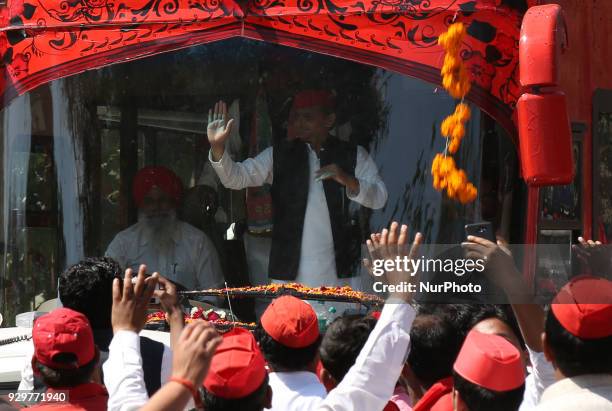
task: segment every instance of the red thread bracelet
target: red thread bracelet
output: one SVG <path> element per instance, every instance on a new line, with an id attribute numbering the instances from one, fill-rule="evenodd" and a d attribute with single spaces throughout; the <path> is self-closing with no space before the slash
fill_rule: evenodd
<path id="1" fill-rule="evenodd" d="M 197 390 L 192 382 L 188 380 L 179 377 L 173 376 L 169 380 L 169 381 L 175 382 L 180 384 L 186 388 L 190 391 L 194 400 L 196 408 L 203 408 L 202 400 Z"/>

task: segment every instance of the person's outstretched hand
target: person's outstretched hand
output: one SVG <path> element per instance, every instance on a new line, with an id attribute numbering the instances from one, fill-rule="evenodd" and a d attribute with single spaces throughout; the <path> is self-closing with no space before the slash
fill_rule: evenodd
<path id="1" fill-rule="evenodd" d="M 178 340 L 173 353 L 173 357 L 172 376 L 187 380 L 194 384 L 195 387 L 201 386 L 210 366 L 212 358 L 218 346 L 222 342 L 222 338 L 213 326 L 209 322 L 202 320 L 195 320 L 188 324 L 183 330 Z"/>
<path id="2" fill-rule="evenodd" d="M 515 295 L 516 298 L 527 291 L 521 274 L 516 266 L 510 250 L 499 240 L 495 243 L 487 239 L 474 236 L 467 236 L 468 241 L 461 244 L 466 253 L 466 257 L 474 260 L 478 259 L 483 260 L 485 269 L 485 275 L 508 295 Z"/>
<path id="3" fill-rule="evenodd" d="M 572 250 L 576 256 L 583 264 L 583 271 L 586 267 L 585 273 L 603 277 L 612 278 L 612 246 L 603 244 L 599 241 L 587 240 L 582 237 L 578 237 L 579 245 L 572 245 Z"/>
<path id="4" fill-rule="evenodd" d="M 146 277 L 146 266 L 141 264 L 135 283 L 132 282 L 132 269 L 127 268 L 123 281 L 123 286 L 121 286 L 121 282 L 117 277 L 113 282 L 113 291 L 112 322 L 113 332 L 116 333 L 121 330 L 127 330 L 139 333 L 144 326 L 146 319 L 146 314 L 147 306 L 154 292 L 158 280 L 159 274 L 155 273 L 150 277 Z"/>
<path id="5" fill-rule="evenodd" d="M 373 272 L 372 268 L 375 260 L 392 260 L 396 269 L 392 270 L 385 270 L 383 276 L 386 284 L 393 285 L 398 285 L 405 282 L 416 284 L 418 280 L 418 274 L 404 269 L 403 264 L 399 267 L 395 264 L 397 257 L 403 259 L 406 255 L 409 260 L 417 259 L 418 255 L 418 250 L 423 241 L 423 237 L 421 233 L 417 233 L 411 246 L 408 252 L 409 231 L 407 225 L 402 225 L 400 229 L 398 222 L 393 222 L 388 230 L 384 228 L 381 233 L 373 233 L 370 238 L 366 243 L 370 255 L 370 259 L 364 260 L 364 264 L 372 274 Z M 411 302 L 413 297 L 412 293 L 406 292 L 390 292 L 389 297 L 401 299 L 407 302 Z"/>
<path id="6" fill-rule="evenodd" d="M 230 134 L 235 119 L 230 119 L 227 122 L 227 106 L 225 102 L 220 101 L 215 104 L 214 109 L 210 109 L 208 113 L 207 134 L 208 139 L 211 146 L 213 161 L 219 161 L 223 155 L 225 148 L 225 143 Z"/>

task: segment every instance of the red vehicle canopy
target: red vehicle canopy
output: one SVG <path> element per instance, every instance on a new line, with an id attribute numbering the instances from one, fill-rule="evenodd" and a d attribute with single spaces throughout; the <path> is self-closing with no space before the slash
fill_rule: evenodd
<path id="1" fill-rule="evenodd" d="M 462 50 L 462 56 L 472 76 L 473 86 L 468 98 L 490 114 L 514 135 L 514 125 L 512 119 L 515 104 L 519 96 L 518 67 L 518 41 L 522 15 L 526 8 L 525 1 L 507 0 L 252 0 L 245 1 L 220 0 L 9 0 L 6 8 L 0 10 L 0 48 L 4 74 L 0 82 L 0 92 L 3 106 L 16 96 L 52 80 L 111 64 L 204 43 L 235 37 L 251 38 L 323 53 L 378 66 L 438 84 L 441 80 L 439 72 L 443 62 L 443 49 L 437 45 L 437 38 L 454 21 L 461 21 L 468 27 Z"/>

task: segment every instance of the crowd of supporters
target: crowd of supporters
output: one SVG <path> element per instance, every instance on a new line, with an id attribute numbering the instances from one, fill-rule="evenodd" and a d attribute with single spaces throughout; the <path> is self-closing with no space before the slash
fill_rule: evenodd
<path id="1" fill-rule="evenodd" d="M 58 285 L 63 306 L 36 320 L 32 329 L 33 347 L 32 360 L 24 369 L 20 388 L 28 390 L 43 386 L 49 392 L 66 392 L 66 401 L 36 405 L 37 410 L 167 410 L 202 409 L 211 411 L 310 410 L 405 410 L 508 411 L 612 410 L 612 281 L 594 276 L 577 276 L 563 287 L 546 310 L 534 301 L 521 301 L 507 305 L 477 304 L 417 304 L 411 292 L 391 293 L 380 312 L 339 316 L 322 334 L 316 314 L 310 304 L 289 295 L 275 299 L 266 309 L 253 332 L 238 327 L 221 334 L 207 321 L 199 320 L 185 324 L 175 285 L 157 273 L 147 277 L 145 265 L 135 275 L 130 268 L 124 272 L 109 258 L 87 259 L 63 272 Z M 491 280 L 508 295 L 525 295 L 523 277 L 503 247 L 485 239 L 469 237 L 465 247 L 469 255 L 486 259 Z M 415 253 L 423 239 L 417 234 L 412 245 L 407 244 L 407 227 L 393 223 L 390 228 L 372 236 L 367 245 L 385 259 L 404 252 Z M 170 346 L 138 336 L 144 326 L 150 298 L 159 298 L 170 327 Z M 418 274 L 391 270 L 383 275 L 388 284 L 418 281 Z"/>

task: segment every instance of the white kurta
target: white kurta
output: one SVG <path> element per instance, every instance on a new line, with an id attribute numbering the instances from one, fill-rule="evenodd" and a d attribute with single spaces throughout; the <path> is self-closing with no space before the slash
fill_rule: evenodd
<path id="1" fill-rule="evenodd" d="M 315 172 L 321 168 L 319 159 L 315 151 L 307 144 L 309 163 L 309 188 L 303 227 L 299 266 L 296 281 L 308 286 L 333 285 L 339 283 L 336 273 L 334 249 L 329 212 L 322 181 L 315 181 Z M 209 159 L 222 184 L 227 188 L 236 190 L 273 183 L 273 148 L 269 147 L 253 158 L 240 162 L 235 162 L 225 153 L 218 162 L 214 162 L 209 152 Z M 373 209 L 383 208 L 388 196 L 385 184 L 379 176 L 376 164 L 363 147 L 358 146 L 355 173 L 355 178 L 359 180 L 360 190 L 356 195 L 347 191 L 346 198 Z"/>
<path id="2" fill-rule="evenodd" d="M 271 411 L 307 411 L 316 409 L 327 395 L 327 391 L 316 375 L 312 372 L 300 371 L 298 372 L 273 372 L 269 373 L 269 384 L 272 389 L 272 404 Z"/>
<path id="3" fill-rule="evenodd" d="M 179 283 L 191 290 L 220 287 L 223 283 L 223 277 L 218 256 L 215 247 L 207 235 L 198 229 L 184 222 L 177 220 L 174 232 L 167 248 L 160 250 L 152 244 L 152 239 L 148 237 L 144 222 L 139 222 L 118 233 L 107 248 L 105 255 L 114 259 L 124 268 L 131 268 L 137 272 L 140 264 L 146 264 L 148 273 L 159 272 L 162 276 Z"/>

